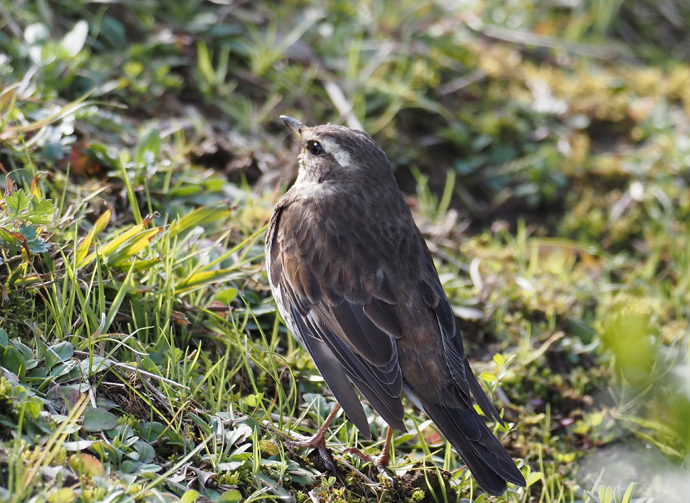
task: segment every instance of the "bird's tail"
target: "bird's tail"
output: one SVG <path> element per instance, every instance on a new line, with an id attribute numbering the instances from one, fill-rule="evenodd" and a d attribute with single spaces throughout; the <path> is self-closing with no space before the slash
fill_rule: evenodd
<path id="1" fill-rule="evenodd" d="M 442 404 L 422 403 L 426 413 L 433 421 L 462 458 L 479 485 L 486 492 L 495 496 L 501 495 L 506 489 L 506 481 L 525 487 L 525 480 L 508 453 L 472 407 L 468 407 L 461 401 L 452 400 L 460 405 L 448 405 L 449 400 Z"/>

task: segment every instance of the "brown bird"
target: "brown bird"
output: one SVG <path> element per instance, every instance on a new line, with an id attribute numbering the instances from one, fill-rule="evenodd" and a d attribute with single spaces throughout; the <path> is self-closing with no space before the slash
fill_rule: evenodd
<path id="1" fill-rule="evenodd" d="M 405 432 L 403 393 L 428 415 L 461 456 L 482 489 L 491 495 L 501 495 L 509 482 L 524 486 L 526 481 L 507 452 L 472 406 L 475 401 L 489 418 L 504 423 L 471 370 L 456 322 L 424 239 L 412 217 L 393 176 L 391 166 L 384 152 L 367 133 L 336 125 L 308 127 L 291 117 L 281 117 L 301 145 L 297 183 L 276 203 L 266 239 L 266 260 L 271 287 L 279 310 L 291 332 L 310 355 L 348 417 L 366 438 L 371 438 L 368 422 L 353 384 L 391 427 Z M 337 411 L 336 407 L 314 438 L 295 445 L 317 447 L 325 453 L 325 430 Z M 389 432 L 380 465 L 387 463 Z"/>

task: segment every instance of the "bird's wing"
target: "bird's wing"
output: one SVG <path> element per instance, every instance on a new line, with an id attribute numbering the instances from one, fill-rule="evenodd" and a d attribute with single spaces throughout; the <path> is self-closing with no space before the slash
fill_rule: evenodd
<path id="1" fill-rule="evenodd" d="M 343 376 L 347 376 L 387 422 L 396 429 L 404 430 L 404 410 L 401 402 L 402 378 L 395 338 L 402 336 L 402 328 L 393 294 L 384 272 L 365 256 L 357 256 L 344 245 L 339 247 L 337 242 L 344 230 L 326 225 L 318 228 L 302 205 L 281 204 L 276 209 L 269 229 L 268 256 L 270 281 L 274 289 L 279 289 L 284 315 L 291 319 L 290 328 L 298 331 L 298 337 L 314 359 L 319 370 L 348 416 L 365 435 L 369 435 L 369 427 L 360 402 L 349 383 L 344 382 Z"/>
<path id="2" fill-rule="evenodd" d="M 500 495 L 506 490 L 506 480 L 524 487 L 525 481 L 523 476 L 499 441 L 491 432 L 473 408 L 472 396 L 487 416 L 503 424 L 501 417 L 480 385 L 471 368 L 464 352 L 460 333 L 455 322 L 450 305 L 443 291 L 429 254 L 422 262 L 423 273 L 418 285 L 418 290 L 424 302 L 434 313 L 442 336 L 443 350 L 447 367 L 452 377 L 452 384 L 443 386 L 440 400 L 435 402 L 427 400 L 423 395 L 418 397 L 425 411 L 460 454 L 481 487 L 491 495 Z"/>
<path id="3" fill-rule="evenodd" d="M 460 332 L 458 328 L 449 302 L 441 285 L 430 254 L 426 249 L 426 258 L 422 260 L 422 277 L 418 284 L 418 290 L 425 304 L 434 311 L 442 337 L 445 358 L 447 366 L 464 401 L 468 407 L 472 407 L 472 396 L 487 417 L 494 419 L 503 425 L 503 420 L 493 404 L 480 385 L 470 366 L 464 350 Z"/>

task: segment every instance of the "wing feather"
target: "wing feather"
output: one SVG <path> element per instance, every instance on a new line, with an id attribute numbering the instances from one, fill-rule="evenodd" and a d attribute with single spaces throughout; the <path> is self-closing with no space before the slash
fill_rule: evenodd
<path id="1" fill-rule="evenodd" d="M 366 438 L 371 438 L 368 422 L 360 401 L 343 368 L 339 363 L 326 343 L 310 334 L 310 330 L 302 323 L 297 313 L 293 312 L 303 339 L 304 345 L 312 357 L 319 371 L 350 419 Z"/>
<path id="2" fill-rule="evenodd" d="M 352 382 L 387 422 L 396 429 L 404 430 L 404 410 L 401 400 L 403 382 L 395 339 L 402 335 L 402 327 L 392 293 L 382 270 L 375 270 L 375 278 L 363 277 L 347 273 L 334 264 L 318 267 L 312 266 L 317 262 L 322 263 L 319 251 L 313 250 L 320 245 L 313 235 L 313 230 L 293 207 L 284 204 L 275 211 L 270 225 L 267 242 L 269 262 L 269 277 L 272 288 L 284 305 L 281 311 L 291 329 L 310 354 L 334 395 L 358 429 L 369 437 L 369 429 L 360 400 L 356 399 Z"/>
<path id="3" fill-rule="evenodd" d="M 452 377 L 464 402 L 468 407 L 472 407 L 472 396 L 486 415 L 503 425 L 503 420 L 495 407 L 480 385 L 470 367 L 469 362 L 465 354 L 460 332 L 455 322 L 451 307 L 443 291 L 435 270 L 433 270 L 433 274 L 428 273 L 425 279 L 419 282 L 420 295 L 429 308 L 434 311 L 440 328 L 443 344 L 445 360 Z"/>

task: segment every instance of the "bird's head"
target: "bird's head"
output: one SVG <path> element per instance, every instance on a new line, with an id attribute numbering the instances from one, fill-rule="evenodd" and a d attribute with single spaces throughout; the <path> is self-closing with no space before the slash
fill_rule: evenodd
<path id="1" fill-rule="evenodd" d="M 298 184 L 307 183 L 355 183 L 359 182 L 376 183 L 393 181 L 391 166 L 384 152 L 370 136 L 364 132 L 337 125 L 325 125 L 309 127 L 288 116 L 281 116 L 288 128 L 300 144 Z"/>

